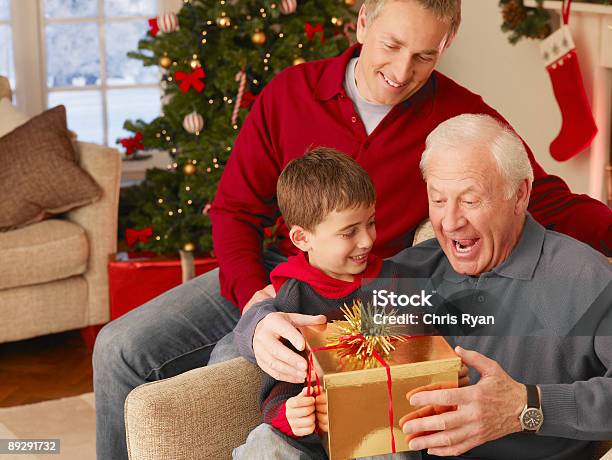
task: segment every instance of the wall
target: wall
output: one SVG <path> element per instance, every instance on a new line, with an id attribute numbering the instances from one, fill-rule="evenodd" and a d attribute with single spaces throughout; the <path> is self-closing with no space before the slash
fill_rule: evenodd
<path id="1" fill-rule="evenodd" d="M 589 176 L 589 152 L 583 152 L 564 163 L 559 163 L 551 157 L 548 150 L 550 142 L 557 136 L 561 125 L 561 117 L 558 106 L 554 97 L 550 80 L 539 54 L 538 41 L 524 40 L 512 46 L 500 29 L 502 19 L 497 0 L 463 0 L 463 21 L 459 32 L 454 42 L 444 55 L 437 69 L 481 96 L 507 119 L 533 150 L 536 158 L 548 173 L 564 178 L 574 193 L 587 193 Z"/>

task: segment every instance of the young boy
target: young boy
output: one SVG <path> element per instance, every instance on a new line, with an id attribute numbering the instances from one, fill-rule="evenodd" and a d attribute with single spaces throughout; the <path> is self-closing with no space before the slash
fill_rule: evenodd
<path id="1" fill-rule="evenodd" d="M 321 314 L 340 319 L 339 307 L 346 303 L 350 305 L 355 298 L 362 298 L 361 281 L 365 278 L 391 278 L 396 276 L 393 262 L 386 262 L 370 253 L 376 238 L 375 217 L 375 189 L 368 175 L 356 161 L 344 154 L 329 148 L 316 148 L 287 164 L 278 179 L 277 188 L 278 205 L 290 230 L 289 235 L 291 242 L 303 252 L 278 266 L 271 273 L 272 283 L 277 293 L 275 304 L 278 311 L 295 312 L 314 315 Z M 308 396 L 304 385 L 277 381 L 266 375 L 260 399 L 265 425 L 261 425 L 250 434 L 246 444 L 236 449 L 233 454 L 234 458 L 294 458 L 327 459 L 315 429 L 327 430 L 326 404 L 322 396 Z M 396 454 L 395 458 L 421 458 L 406 454 Z"/>

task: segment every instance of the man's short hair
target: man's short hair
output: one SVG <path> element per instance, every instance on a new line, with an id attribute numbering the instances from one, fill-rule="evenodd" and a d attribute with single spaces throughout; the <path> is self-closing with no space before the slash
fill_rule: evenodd
<path id="1" fill-rule="evenodd" d="M 459 28 L 461 21 L 461 0 L 365 0 L 364 4 L 365 6 L 366 16 L 369 21 L 373 21 L 377 18 L 386 3 L 390 1 L 415 1 L 424 8 L 434 13 L 438 19 L 444 20 L 450 22 L 449 34 L 447 38 L 447 44 L 455 36 Z"/>
<path id="2" fill-rule="evenodd" d="M 432 152 L 456 149 L 467 146 L 477 146 L 488 147 L 495 161 L 498 171 L 504 180 L 505 186 L 505 198 L 509 199 L 515 196 L 522 181 L 527 178 L 531 184 L 534 178 L 533 170 L 525 147 L 521 139 L 510 127 L 498 120 L 488 115 L 482 114 L 463 114 L 447 120 L 436 127 L 429 135 L 426 140 L 426 147 L 420 162 L 420 169 L 426 181 L 426 169 Z"/>
<path id="3" fill-rule="evenodd" d="M 295 159 L 288 163 L 280 175 L 277 184 L 277 199 L 280 210 L 288 226 L 298 225 L 309 231 L 314 231 L 315 227 L 325 219 L 329 213 L 358 207 L 363 205 L 368 206 L 374 205 L 376 200 L 376 193 L 372 182 L 367 172 L 353 159 L 347 155 L 331 148 L 318 147 L 309 151 L 303 156 Z"/>

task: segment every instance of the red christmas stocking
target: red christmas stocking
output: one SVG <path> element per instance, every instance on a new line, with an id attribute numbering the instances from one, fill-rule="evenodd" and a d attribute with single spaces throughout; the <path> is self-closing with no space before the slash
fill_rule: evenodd
<path id="1" fill-rule="evenodd" d="M 560 132 L 550 145 L 551 156 L 559 161 L 565 161 L 587 148 L 593 140 L 597 132 L 597 128 L 585 90 L 577 56 L 570 30 L 567 25 L 563 25 L 560 29 L 544 40 L 541 45 L 542 54 L 553 86 L 554 93 L 562 114 L 562 126 Z"/>

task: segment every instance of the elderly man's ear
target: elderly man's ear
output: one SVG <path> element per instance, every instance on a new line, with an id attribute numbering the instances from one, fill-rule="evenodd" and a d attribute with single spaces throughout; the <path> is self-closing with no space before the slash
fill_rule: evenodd
<path id="1" fill-rule="evenodd" d="M 528 207 L 530 194 L 531 193 L 532 185 L 530 180 L 526 178 L 520 184 L 515 196 L 515 207 L 514 211 L 516 215 L 521 215 L 525 213 Z"/>
<path id="2" fill-rule="evenodd" d="M 311 249 L 310 238 L 310 233 L 302 227 L 297 225 L 293 225 L 289 233 L 290 239 L 295 246 L 302 251 L 307 252 Z"/>

